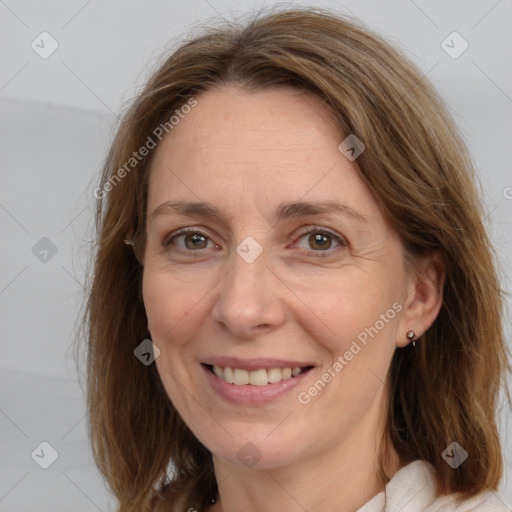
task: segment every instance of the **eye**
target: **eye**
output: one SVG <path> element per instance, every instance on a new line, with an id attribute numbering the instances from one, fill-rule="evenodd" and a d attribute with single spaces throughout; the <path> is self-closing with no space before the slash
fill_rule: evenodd
<path id="1" fill-rule="evenodd" d="M 347 241 L 340 235 L 324 228 L 315 227 L 299 235 L 301 240 L 302 239 L 309 235 L 306 241 L 309 247 L 315 249 L 313 252 L 321 253 L 314 256 L 323 257 L 328 256 L 341 247 L 348 247 Z M 330 250 L 332 246 L 332 239 L 334 239 L 338 245 L 332 250 Z"/>
<path id="2" fill-rule="evenodd" d="M 314 248 L 313 252 L 320 253 L 314 256 L 321 257 L 328 256 L 340 248 L 348 247 L 348 242 L 340 235 L 324 228 L 314 227 L 301 234 L 299 238 L 302 239 L 309 235 L 307 242 L 310 248 Z M 166 238 L 163 243 L 164 248 L 168 248 L 172 245 L 182 252 L 199 252 L 200 250 L 208 248 L 208 242 L 212 243 L 214 247 L 219 248 L 216 244 L 213 244 L 207 235 L 193 228 L 184 228 L 173 233 Z M 338 244 L 335 248 L 331 250 L 332 246 L 332 239 Z M 182 238 L 183 245 L 174 242 Z"/>
<path id="3" fill-rule="evenodd" d="M 209 237 L 203 233 L 193 228 L 185 228 L 171 234 L 171 235 L 164 240 L 163 246 L 167 248 L 171 245 L 176 245 L 179 250 L 193 252 L 197 249 L 205 249 L 209 240 Z M 184 247 L 174 243 L 178 238 L 183 238 Z"/>

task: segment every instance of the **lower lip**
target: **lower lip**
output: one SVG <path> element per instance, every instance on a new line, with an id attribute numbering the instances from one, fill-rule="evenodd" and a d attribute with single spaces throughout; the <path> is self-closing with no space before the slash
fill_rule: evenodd
<path id="1" fill-rule="evenodd" d="M 297 376 L 282 380 L 278 383 L 268 384 L 262 386 L 250 385 L 237 385 L 228 383 L 223 380 L 210 371 L 205 365 L 201 364 L 202 369 L 205 373 L 210 385 L 216 393 L 226 400 L 236 405 L 253 406 L 258 406 L 267 404 L 277 399 L 293 389 L 303 381 L 305 377 L 311 373 L 313 368 Z"/>

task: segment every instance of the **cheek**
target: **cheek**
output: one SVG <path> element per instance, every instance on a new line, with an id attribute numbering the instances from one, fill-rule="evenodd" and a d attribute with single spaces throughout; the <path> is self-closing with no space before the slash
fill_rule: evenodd
<path id="1" fill-rule="evenodd" d="M 195 402 L 190 403 L 189 394 L 194 388 L 190 370 L 195 362 L 191 351 L 182 349 L 188 342 L 193 339 L 198 328 L 201 324 L 197 319 L 200 309 L 198 302 L 201 295 L 200 283 L 196 280 L 189 283 L 185 282 L 163 270 L 150 267 L 144 271 L 142 288 L 143 298 L 153 343 L 160 349 L 161 354 L 155 361 L 158 372 L 167 395 L 182 417 L 186 422 L 194 416 Z M 205 291 L 209 288 L 205 284 Z M 188 394 L 182 390 L 188 390 Z"/>
<path id="2" fill-rule="evenodd" d="M 333 356 L 342 354 L 350 349 L 354 340 L 359 340 L 362 347 L 369 347 L 371 340 L 392 340 L 399 307 L 393 307 L 397 297 L 390 283 L 386 283 L 386 277 L 363 272 L 355 267 L 327 280 L 317 280 L 314 288 L 305 285 L 294 287 L 298 299 L 295 317 L 297 321 L 310 336 Z"/>
<path id="3" fill-rule="evenodd" d="M 185 343 L 189 337 L 186 332 L 192 335 L 191 327 L 198 324 L 193 320 L 200 312 L 200 299 L 206 295 L 210 287 L 200 280 L 183 281 L 162 271 L 150 269 L 144 272 L 142 290 L 144 303 L 151 334 L 156 343 L 157 338 L 164 345 L 168 345 L 170 340 L 178 346 Z"/>

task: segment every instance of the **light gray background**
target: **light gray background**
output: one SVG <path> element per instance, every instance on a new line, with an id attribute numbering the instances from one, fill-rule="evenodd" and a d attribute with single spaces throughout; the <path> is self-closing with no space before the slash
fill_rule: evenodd
<path id="1" fill-rule="evenodd" d="M 221 15 L 228 18 L 275 2 L 210 0 L 144 1 L 99 0 L 47 1 L 0 0 L 0 92 L 2 173 L 0 187 L 0 221 L 2 241 L 2 263 L 0 267 L 1 342 L 0 347 L 0 512 L 114 510 L 113 504 L 92 461 L 85 428 L 85 407 L 70 348 L 82 297 L 87 244 L 91 234 L 94 184 L 124 103 L 132 97 L 164 49 L 184 36 L 196 22 Z M 325 7 L 358 17 L 408 53 L 440 91 L 465 137 L 481 177 L 489 227 L 502 267 L 503 289 L 510 290 L 512 223 L 512 180 L 510 151 L 512 126 L 512 33 L 510 26 L 512 11 L 511 0 L 447 1 L 397 0 L 389 1 L 354 0 L 290 3 Z M 499 419 L 506 452 L 505 476 L 500 491 L 503 500 L 512 504 L 512 426 L 508 405 L 503 399 Z M 58 457 L 48 469 L 42 469 L 30 455 L 45 440 L 58 452 Z M 456 30 L 470 46 L 457 59 L 447 54 L 441 43 Z M 59 44 L 57 50 L 45 60 L 31 48 L 33 40 L 43 52 L 40 34 L 46 30 Z M 45 262 L 36 257 L 32 249 L 44 236 L 50 239 L 58 251 Z M 462 48 L 452 36 L 452 53 Z M 506 328 L 510 340 L 511 322 L 507 315 Z"/>

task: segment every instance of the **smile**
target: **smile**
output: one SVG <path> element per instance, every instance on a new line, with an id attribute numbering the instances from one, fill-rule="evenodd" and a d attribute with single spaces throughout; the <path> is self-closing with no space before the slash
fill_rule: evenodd
<path id="1" fill-rule="evenodd" d="M 298 367 L 292 368 L 264 368 L 249 371 L 245 369 L 225 367 L 214 365 L 208 365 L 209 369 L 218 377 L 228 384 L 234 384 L 238 386 L 246 385 L 261 386 L 278 383 L 282 381 L 296 377 L 311 368 L 311 366 L 302 368 Z"/>
<path id="2" fill-rule="evenodd" d="M 284 362 L 270 361 L 254 361 L 250 363 L 239 361 L 231 361 L 232 366 L 223 366 L 216 364 L 202 363 L 203 374 L 206 378 L 207 385 L 216 396 L 232 404 L 240 406 L 263 406 L 283 397 L 298 385 L 312 373 L 319 369 L 311 365 L 303 366 L 293 365 L 287 366 Z M 282 364 L 281 368 L 273 365 L 266 367 L 268 363 Z M 233 364 L 238 362 L 238 366 L 249 366 L 249 368 L 240 368 Z"/>

